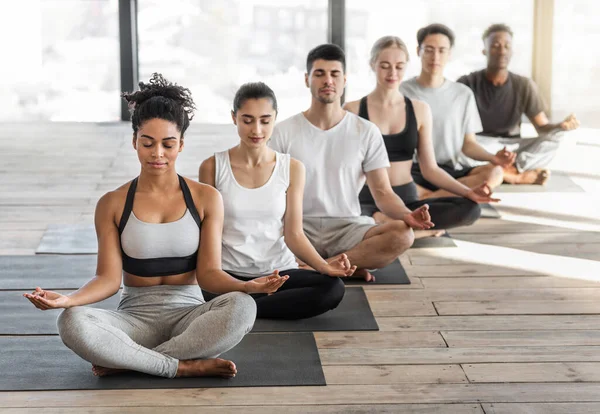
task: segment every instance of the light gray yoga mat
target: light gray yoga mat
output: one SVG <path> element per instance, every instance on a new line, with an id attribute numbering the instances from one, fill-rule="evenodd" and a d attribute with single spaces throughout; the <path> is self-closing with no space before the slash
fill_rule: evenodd
<path id="1" fill-rule="evenodd" d="M 289 321 L 285 320 L 257 319 L 252 332 L 300 332 L 323 331 L 356 331 L 379 330 L 377 323 L 369 305 L 368 300 L 362 287 L 347 287 L 343 300 L 337 308 L 316 317 L 306 319 Z"/>
<path id="2" fill-rule="evenodd" d="M 77 289 L 85 284 L 95 275 L 97 259 L 96 255 L 59 256 L 38 255 L 34 256 L 0 256 L 0 290 L 13 289 L 31 290 L 38 286 L 48 290 L 66 289 Z"/>
<path id="3" fill-rule="evenodd" d="M 94 226 L 85 224 L 50 224 L 45 231 L 39 244 L 36 250 L 36 254 L 97 254 L 98 249 L 96 236 Z"/>
<path id="4" fill-rule="evenodd" d="M 585 191 L 567 175 L 562 173 L 551 172 L 551 175 L 545 185 L 518 185 L 504 184 L 494 189 L 494 193 L 511 192 L 525 192 L 523 193 L 532 192 L 583 192 Z"/>
<path id="5" fill-rule="evenodd" d="M 42 336 L 0 337 L 0 373 L 0 391 L 42 390 L 128 389 L 199 388 L 230 387 L 293 386 L 326 385 L 314 336 L 310 333 L 271 333 L 269 334 L 249 334 L 234 348 L 220 356 L 235 362 L 238 370 L 236 377 L 231 379 L 217 378 L 182 378 L 166 379 L 138 373 L 129 373 L 99 378 L 94 376 L 91 371 L 91 364 L 80 358 L 63 344 L 58 336 Z"/>
<path id="6" fill-rule="evenodd" d="M 481 210 L 481 218 L 501 218 L 500 214 L 496 208 L 490 204 L 480 204 Z"/>
<path id="7" fill-rule="evenodd" d="M 411 247 L 412 249 L 417 248 L 435 248 L 456 247 L 456 245 L 451 237 L 446 233 L 439 237 L 427 237 L 416 239 Z"/>
<path id="8" fill-rule="evenodd" d="M 358 285 L 381 284 L 409 284 L 411 283 L 403 267 L 398 259 L 397 259 L 389 265 L 372 273 L 375 278 L 375 282 L 365 282 L 364 280 L 356 278 L 342 278 L 346 285 Z"/>
<path id="9" fill-rule="evenodd" d="M 301 332 L 324 331 L 348 331 L 379 330 L 378 326 L 363 289 L 359 287 L 347 288 L 344 298 L 337 308 L 317 317 L 295 321 L 277 320 L 257 320 L 254 327 L 253 332 Z M 0 292 L 0 335 L 52 335 L 57 334 L 56 319 L 62 310 L 52 310 L 42 311 L 38 309 L 18 291 Z M 116 309 L 120 299 L 120 292 L 106 300 L 89 306 L 112 310 Z M 68 293 L 66 290 L 61 293 Z"/>

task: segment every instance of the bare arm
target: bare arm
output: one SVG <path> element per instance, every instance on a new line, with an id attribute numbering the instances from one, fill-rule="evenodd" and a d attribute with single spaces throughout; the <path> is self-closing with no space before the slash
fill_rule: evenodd
<path id="1" fill-rule="evenodd" d="M 203 289 L 216 294 L 238 291 L 248 293 L 274 293 L 287 280 L 287 276 L 280 277 L 276 271 L 271 275 L 257 278 L 247 282 L 241 281 L 231 276 L 221 269 L 222 234 L 224 213 L 222 199 L 220 193 L 214 188 L 203 186 L 198 195 L 203 202 L 202 215 L 203 216 L 199 250 L 197 262 L 196 275 L 199 286 Z"/>
<path id="2" fill-rule="evenodd" d="M 199 181 L 202 183 L 207 184 L 215 188 L 215 158 L 216 157 L 212 156 L 202 162 L 199 169 Z"/>
<path id="3" fill-rule="evenodd" d="M 464 197 L 471 190 L 456 180 L 438 166 L 435 157 L 432 140 L 432 117 L 429 105 L 423 102 L 417 101 L 413 101 L 418 128 L 419 135 L 417 153 L 420 168 L 425 179 L 438 187 Z"/>
<path id="4" fill-rule="evenodd" d="M 476 140 L 475 134 L 471 133 L 469 134 L 465 134 L 462 148 L 462 152 L 467 156 L 475 160 L 480 161 L 492 162 L 494 155 L 486 151 Z"/>
<path id="5" fill-rule="evenodd" d="M 327 263 L 316 251 L 306 236 L 303 230 L 302 219 L 302 208 L 303 194 L 305 182 L 305 169 L 303 164 L 295 159 L 291 159 L 290 166 L 290 183 L 287 191 L 286 200 L 286 209 L 284 217 L 284 239 L 286 244 L 294 254 L 298 258 L 320 273 L 324 273 L 326 269 Z"/>
<path id="6" fill-rule="evenodd" d="M 201 197 L 203 204 L 203 217 L 196 273 L 197 281 L 201 288 L 213 293 L 219 294 L 234 291 L 238 291 L 247 292 L 244 282 L 232 277 L 221 269 L 221 263 L 222 235 L 224 211 L 221 196 L 217 190 L 213 188 L 205 187 L 201 192 Z"/>
<path id="7" fill-rule="evenodd" d="M 367 184 L 379 210 L 393 219 L 404 220 L 404 216 L 411 213 L 402 200 L 392 189 L 387 171 L 383 168 L 379 168 L 366 173 Z"/>
<path id="8" fill-rule="evenodd" d="M 117 293 L 120 287 L 122 278 L 122 260 L 119 236 L 114 213 L 118 203 L 114 193 L 108 193 L 98 201 L 95 212 L 95 224 L 98 241 L 98 257 L 96 275 L 87 283 L 79 289 L 69 295 L 63 295 L 56 292 L 46 291 L 38 287 L 34 293 L 23 295 L 28 299 L 38 308 L 44 310 L 60 308 L 67 308 L 85 305 L 101 301 Z"/>
<path id="9" fill-rule="evenodd" d="M 536 129 L 538 133 L 545 134 L 550 132 L 562 130 L 565 131 L 573 130 L 578 128 L 580 124 L 575 115 L 571 114 L 565 118 L 562 122 L 554 124 L 550 123 L 544 111 L 542 111 L 534 117 L 530 119 Z"/>

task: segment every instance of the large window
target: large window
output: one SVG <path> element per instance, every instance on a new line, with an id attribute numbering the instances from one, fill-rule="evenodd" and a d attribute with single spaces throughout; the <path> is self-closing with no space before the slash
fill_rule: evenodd
<path id="1" fill-rule="evenodd" d="M 191 89 L 198 110 L 195 120 L 208 123 L 231 123 L 230 110 L 235 91 L 241 84 L 251 81 L 264 81 L 276 92 L 280 111 L 279 118 L 283 119 L 308 107 L 310 100 L 304 82 L 305 63 L 306 55 L 311 48 L 327 41 L 327 0 L 293 1 L 263 0 L 172 0 L 168 2 L 161 0 L 139 0 L 139 42 L 140 80 L 148 79 L 153 72 L 161 72 L 167 78 Z"/>
<path id="2" fill-rule="evenodd" d="M 119 89 L 118 0 L 22 0 L 3 3 L 0 15 L 0 55 L 4 58 L 0 67 L 0 121 L 117 121 L 120 116 Z"/>
<path id="3" fill-rule="evenodd" d="M 571 112 L 575 112 L 584 127 L 600 128 L 600 105 L 597 100 L 600 93 L 600 54 L 598 50 L 600 42 L 600 3 L 596 1 L 584 0 L 555 0 L 554 15 L 552 82 L 552 119 L 558 122 Z"/>
<path id="4" fill-rule="evenodd" d="M 368 64 L 371 47 L 376 40 L 384 35 L 395 35 L 403 39 L 409 49 L 410 61 L 407 68 L 406 79 L 418 75 L 420 68 L 419 58 L 416 54 L 417 45 L 416 36 L 418 29 L 432 23 L 442 23 L 450 27 L 456 34 L 456 43 L 445 72 L 447 78 L 454 80 L 462 75 L 485 67 L 485 58 L 482 54 L 483 45 L 481 37 L 486 27 L 494 23 L 504 23 L 510 25 L 514 33 L 514 54 L 510 69 L 517 73 L 530 76 L 533 39 L 533 0 L 507 0 L 500 2 L 482 2 L 478 0 L 463 0 L 459 1 L 431 0 L 416 1 L 408 0 L 346 0 L 346 45 L 348 58 L 348 100 L 357 99 L 371 91 L 375 85 L 375 78 Z"/>

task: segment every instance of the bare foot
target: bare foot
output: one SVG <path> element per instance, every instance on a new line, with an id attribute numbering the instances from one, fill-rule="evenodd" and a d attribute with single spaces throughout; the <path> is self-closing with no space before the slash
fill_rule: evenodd
<path id="1" fill-rule="evenodd" d="M 352 278 L 359 278 L 363 279 L 367 282 L 373 282 L 375 281 L 375 277 L 366 269 L 357 269 L 351 277 Z"/>
<path id="2" fill-rule="evenodd" d="M 550 177 L 550 171 L 547 169 L 541 168 L 525 171 L 519 174 L 514 165 L 504 170 L 504 182 L 511 184 L 522 185 L 544 185 Z"/>
<path id="3" fill-rule="evenodd" d="M 416 230 L 418 231 L 414 231 L 415 237 L 415 239 L 417 239 L 429 237 L 439 237 L 443 236 L 446 232 L 445 230 Z"/>
<path id="4" fill-rule="evenodd" d="M 125 369 L 121 369 L 107 368 L 95 365 L 92 365 L 92 370 L 94 375 L 99 377 L 108 376 L 127 372 L 129 371 Z"/>
<path id="5" fill-rule="evenodd" d="M 212 376 L 219 376 L 227 378 L 235 377 L 237 370 L 235 364 L 231 361 L 219 358 L 215 358 L 211 359 L 189 360 L 180 360 L 176 376 L 179 377 L 189 377 Z"/>

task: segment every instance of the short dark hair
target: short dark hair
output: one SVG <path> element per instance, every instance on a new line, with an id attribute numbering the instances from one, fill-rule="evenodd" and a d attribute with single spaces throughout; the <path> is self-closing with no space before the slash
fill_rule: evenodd
<path id="1" fill-rule="evenodd" d="M 140 90 L 129 93 L 122 93 L 122 96 L 128 103 L 133 130 L 135 134 L 145 121 L 157 118 L 175 123 L 183 138 L 183 136 L 193 118 L 193 113 L 196 108 L 191 96 L 191 92 L 189 89 L 167 81 L 160 73 L 154 73 L 148 83 L 139 82 Z"/>
<path id="2" fill-rule="evenodd" d="M 418 30 L 417 37 L 418 47 L 420 47 L 425 39 L 428 35 L 440 34 L 444 35 L 449 38 L 450 43 L 450 47 L 454 47 L 455 37 L 454 32 L 448 27 L 442 24 L 437 23 L 431 24 Z"/>
<path id="3" fill-rule="evenodd" d="M 343 72 L 346 73 L 346 62 L 345 53 L 343 49 L 337 45 L 333 44 L 322 44 L 312 49 L 308 54 L 306 63 L 307 73 L 310 73 L 314 62 L 319 59 L 330 61 L 337 61 L 341 62 L 343 68 Z"/>
<path id="4" fill-rule="evenodd" d="M 272 89 L 263 82 L 249 82 L 251 83 L 246 83 L 241 86 L 236 93 L 233 102 L 233 110 L 234 116 L 248 99 L 257 99 L 266 98 L 270 99 L 274 110 L 275 110 L 276 114 L 278 110 L 276 97 Z"/>
<path id="5" fill-rule="evenodd" d="M 492 34 L 498 32 L 506 32 L 510 34 L 512 38 L 513 37 L 513 33 L 511 29 L 508 25 L 501 23 L 497 23 L 499 24 L 493 24 L 487 28 L 484 32 L 482 36 L 482 40 L 484 41 Z"/>

